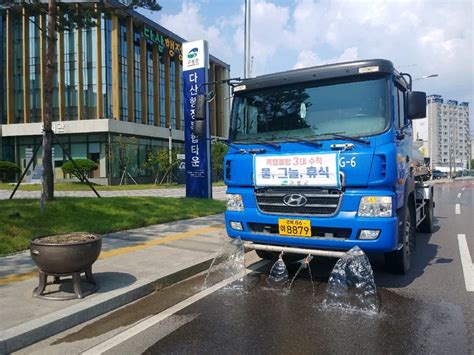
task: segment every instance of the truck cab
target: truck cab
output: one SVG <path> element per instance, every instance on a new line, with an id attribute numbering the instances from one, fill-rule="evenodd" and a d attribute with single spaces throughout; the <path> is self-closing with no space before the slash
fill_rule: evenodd
<path id="1" fill-rule="evenodd" d="M 234 87 L 229 138 L 229 149 L 224 162 L 227 193 L 226 229 L 230 238 L 242 238 L 247 247 L 256 249 L 259 255 L 266 258 L 275 258 L 280 251 L 313 250 L 315 255 L 336 255 L 357 245 L 364 251 L 385 253 L 387 263 L 393 270 L 403 273 L 408 271 L 416 226 L 423 228 L 422 222 L 433 207 L 426 207 L 433 191 L 425 186 L 420 195 L 416 193 L 416 179 L 411 170 L 412 128 L 411 120 L 426 116 L 426 94 L 411 91 L 411 76 L 397 72 L 389 60 L 373 59 L 326 65 L 261 76 L 244 80 Z"/>

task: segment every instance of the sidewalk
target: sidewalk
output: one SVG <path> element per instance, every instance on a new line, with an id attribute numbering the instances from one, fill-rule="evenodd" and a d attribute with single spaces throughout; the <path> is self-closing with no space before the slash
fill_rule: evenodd
<path id="1" fill-rule="evenodd" d="M 93 265 L 93 273 L 100 287 L 97 292 L 81 300 L 60 301 L 44 300 L 32 297 L 32 292 L 38 283 L 37 272 L 28 251 L 0 258 L 0 354 L 9 353 L 117 308 L 165 286 L 182 280 L 208 268 L 212 260 L 227 240 L 223 214 L 157 225 L 104 235 L 102 251 L 98 261 Z"/>
<path id="2" fill-rule="evenodd" d="M 98 191 L 101 197 L 137 196 L 158 197 L 185 197 L 186 193 L 184 188 L 178 187 L 176 188 L 161 188 L 141 190 L 122 190 Z M 96 197 L 95 193 L 91 190 L 89 191 L 55 191 L 55 197 Z M 41 191 L 26 191 L 18 190 L 15 194 L 14 199 L 40 199 Z M 226 186 L 213 186 L 213 198 L 216 199 L 225 200 Z M 0 200 L 4 200 L 9 198 L 12 192 L 8 190 L 0 190 Z"/>

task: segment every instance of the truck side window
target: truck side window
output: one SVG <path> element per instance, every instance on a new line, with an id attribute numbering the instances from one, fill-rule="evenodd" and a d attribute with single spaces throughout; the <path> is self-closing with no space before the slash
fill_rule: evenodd
<path id="1" fill-rule="evenodd" d="M 395 128 L 398 129 L 404 128 L 408 121 L 405 116 L 405 92 L 397 85 L 396 84 L 394 92 L 395 106 Z"/>
<path id="2" fill-rule="evenodd" d="M 399 97 L 398 93 L 399 91 L 397 87 L 394 87 L 394 121 L 395 127 L 396 129 L 400 129 L 401 127 L 399 123 Z"/>
<path id="3" fill-rule="evenodd" d="M 399 116 L 399 122 L 398 127 L 400 128 L 404 127 L 407 123 L 407 121 L 405 115 L 405 98 L 404 91 L 401 89 L 397 87 L 398 97 L 398 107 L 399 113 L 398 118 Z"/>

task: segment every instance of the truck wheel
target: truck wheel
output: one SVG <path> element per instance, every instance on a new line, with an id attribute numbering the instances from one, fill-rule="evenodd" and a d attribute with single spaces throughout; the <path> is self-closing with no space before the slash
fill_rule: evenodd
<path id="1" fill-rule="evenodd" d="M 433 232 L 434 212 L 433 205 L 433 201 L 431 201 L 433 200 L 427 201 L 424 207 L 425 218 L 421 223 L 418 228 L 419 231 L 425 233 L 431 233 Z"/>
<path id="2" fill-rule="evenodd" d="M 410 205 L 402 212 L 401 216 L 404 222 L 403 227 L 399 229 L 399 240 L 401 240 L 403 244 L 402 248 L 385 254 L 385 259 L 386 265 L 390 271 L 399 274 L 406 274 L 410 267 L 411 254 L 414 249 L 415 243 L 415 227 L 413 215 L 413 210 Z"/>
<path id="3" fill-rule="evenodd" d="M 277 260 L 279 256 L 279 254 L 278 252 L 274 252 L 262 250 L 258 250 L 256 249 L 255 251 L 260 258 L 268 260 Z"/>

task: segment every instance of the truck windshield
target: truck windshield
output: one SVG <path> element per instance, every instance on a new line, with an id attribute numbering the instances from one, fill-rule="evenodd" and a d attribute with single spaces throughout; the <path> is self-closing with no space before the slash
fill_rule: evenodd
<path id="1" fill-rule="evenodd" d="M 334 138 L 333 134 L 343 133 L 347 136 L 356 137 L 375 135 L 383 131 L 388 126 L 388 87 L 386 78 L 372 78 L 368 80 L 320 84 L 313 83 L 288 87 L 278 87 L 239 93 L 235 95 L 233 104 L 231 130 L 231 140 L 241 142 L 251 142 L 256 140 L 277 141 L 283 141 L 291 137 L 322 139 Z"/>

